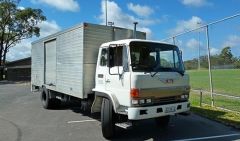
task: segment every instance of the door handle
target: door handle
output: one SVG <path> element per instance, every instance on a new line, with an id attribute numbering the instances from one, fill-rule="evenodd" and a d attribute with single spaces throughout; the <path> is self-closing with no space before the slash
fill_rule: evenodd
<path id="1" fill-rule="evenodd" d="M 109 83 L 110 83 L 110 80 L 108 79 L 104 82 Z"/>

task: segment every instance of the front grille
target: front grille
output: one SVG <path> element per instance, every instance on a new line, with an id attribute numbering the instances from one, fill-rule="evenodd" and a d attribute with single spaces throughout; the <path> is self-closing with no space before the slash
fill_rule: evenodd
<path id="1" fill-rule="evenodd" d="M 159 98 L 153 99 L 153 104 L 162 104 L 175 102 L 179 101 L 179 96 L 171 96 L 173 97 L 169 97 Z"/>

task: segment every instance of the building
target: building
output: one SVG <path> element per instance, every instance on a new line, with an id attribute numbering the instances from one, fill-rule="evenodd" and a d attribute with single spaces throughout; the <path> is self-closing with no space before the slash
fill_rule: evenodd
<path id="1" fill-rule="evenodd" d="M 9 61 L 6 65 L 5 71 L 6 69 L 6 79 L 10 81 L 30 81 L 31 79 L 31 57 L 27 57 L 29 58 L 26 58 L 10 62 Z"/>

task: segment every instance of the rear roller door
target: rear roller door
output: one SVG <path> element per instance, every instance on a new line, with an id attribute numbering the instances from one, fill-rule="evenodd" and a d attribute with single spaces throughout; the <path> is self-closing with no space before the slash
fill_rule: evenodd
<path id="1" fill-rule="evenodd" d="M 50 86 L 56 86 L 56 40 L 52 40 L 44 43 L 45 51 L 45 84 L 49 85 Z"/>

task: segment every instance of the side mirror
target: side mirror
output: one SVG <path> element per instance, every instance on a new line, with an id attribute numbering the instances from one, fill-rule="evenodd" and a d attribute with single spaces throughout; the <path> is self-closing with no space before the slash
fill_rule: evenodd
<path id="1" fill-rule="evenodd" d="M 108 50 L 108 54 L 107 65 L 110 69 L 111 68 L 114 66 L 114 48 L 113 47 L 109 47 Z"/>

